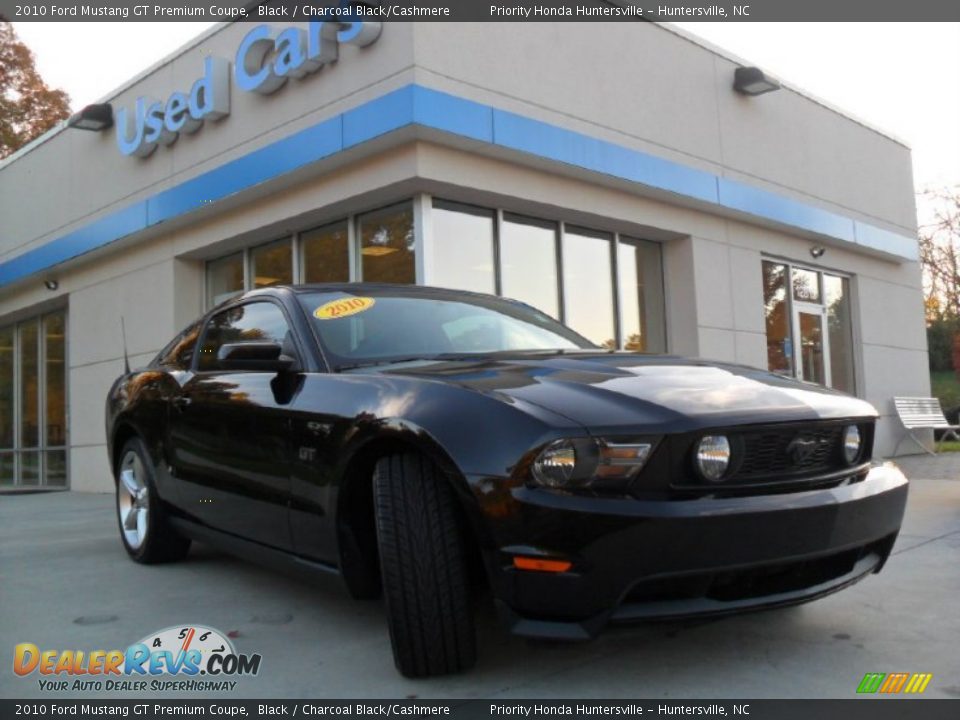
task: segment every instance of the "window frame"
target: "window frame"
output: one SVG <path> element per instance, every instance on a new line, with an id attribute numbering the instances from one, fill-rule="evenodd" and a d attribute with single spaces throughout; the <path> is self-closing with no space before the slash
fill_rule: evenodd
<path id="1" fill-rule="evenodd" d="M 217 316 L 243 306 L 258 303 L 268 303 L 278 307 L 283 315 L 293 339 L 297 355 L 296 360 L 301 366 L 305 365 L 305 353 L 295 324 L 291 320 L 290 314 L 284 304 L 276 298 L 268 296 L 246 298 L 224 305 L 217 306 L 203 319 L 203 327 L 197 342 L 197 348 L 202 348 L 207 338 L 213 319 Z M 195 349 L 191 365 L 191 372 L 197 375 L 208 376 L 215 374 L 261 372 L 254 370 L 231 370 L 220 368 L 206 370 L 200 368 L 200 359 L 202 354 Z"/>
<path id="2" fill-rule="evenodd" d="M 2 327 L 12 329 L 12 397 L 13 401 L 12 426 L 12 446 L 0 448 L 0 452 L 11 457 L 13 483 L 0 485 L 0 491 L 52 492 L 69 490 L 71 485 L 71 422 L 69 357 L 70 353 L 69 326 L 69 306 L 63 305 L 48 308 L 41 312 L 21 317 L 6 323 Z M 48 364 L 46 322 L 47 317 L 62 314 L 64 331 L 63 346 L 64 374 L 63 383 L 64 423 L 62 444 L 52 445 L 48 442 L 47 411 L 47 390 Z M 35 446 L 24 447 L 22 443 L 22 401 L 21 326 L 32 322 L 37 324 L 38 337 L 35 358 L 37 365 L 37 407 L 38 441 Z M 64 485 L 49 485 L 47 476 L 48 454 L 57 451 L 64 452 Z M 26 485 L 22 483 L 23 457 L 26 453 L 36 457 L 38 479 L 36 484 Z"/>
<path id="3" fill-rule="evenodd" d="M 547 217 L 516 208 L 484 204 L 451 196 L 437 196 L 424 192 L 418 192 L 351 213 L 335 215 L 301 229 L 255 242 L 205 261 L 203 296 L 209 311 L 235 300 L 231 298 L 216 306 L 209 305 L 209 264 L 234 254 L 242 253 L 244 273 L 243 293 L 253 290 L 253 252 L 258 248 L 289 238 L 292 250 L 292 276 L 294 284 L 302 284 L 304 280 L 304 249 L 302 236 L 312 231 L 340 224 L 344 225 L 347 233 L 348 273 L 347 283 L 363 282 L 361 222 L 363 218 L 377 212 L 406 205 L 412 209 L 413 219 L 415 276 L 413 284 L 424 286 L 433 281 L 432 246 L 434 239 L 432 212 L 434 207 L 483 215 L 490 214 L 493 222 L 494 296 L 503 297 L 503 252 L 504 222 L 515 222 L 549 229 L 553 234 L 553 266 L 556 277 L 556 293 L 557 319 L 566 325 L 567 317 L 563 246 L 568 224 L 572 231 L 605 236 L 609 244 L 614 337 L 617 350 L 635 352 L 640 350 L 626 350 L 624 306 L 632 294 L 625 296 L 620 280 L 620 252 L 622 244 L 651 243 L 659 247 L 656 290 L 660 293 L 653 304 L 657 328 L 648 337 L 659 346 L 641 351 L 647 354 L 669 353 L 672 343 L 668 312 L 664 242 L 644 237 L 642 233 L 609 229 L 614 223 L 606 223 L 608 230 L 580 222 L 571 222 L 563 217 Z"/>
<path id="4" fill-rule="evenodd" d="M 852 388 L 849 392 L 854 395 L 861 396 L 863 391 L 862 380 L 863 376 L 861 354 L 856 350 L 860 345 L 858 334 L 858 325 L 855 320 L 859 315 L 859 309 L 856 304 L 855 275 L 830 268 L 819 267 L 779 256 L 766 254 L 761 254 L 761 274 L 765 262 L 782 265 L 786 268 L 785 289 L 785 300 L 788 316 L 787 328 L 791 344 L 791 369 L 790 374 L 769 370 L 769 363 L 765 364 L 767 370 L 784 377 L 799 379 L 798 371 L 796 334 L 797 305 L 819 308 L 823 313 L 823 327 L 825 336 L 829 334 L 828 309 L 824 276 L 832 276 L 846 281 L 846 288 L 849 295 L 848 302 L 851 355 Z M 795 300 L 793 286 L 795 269 L 816 273 L 820 302 Z M 830 339 L 825 337 L 824 346 L 824 373 L 830 380 L 830 385 L 820 385 L 829 389 L 835 389 L 833 385 L 832 368 L 827 367 L 832 361 Z M 766 340 L 766 328 L 764 328 L 764 337 Z"/>
<path id="5" fill-rule="evenodd" d="M 418 228 L 418 214 L 417 210 L 421 194 L 415 194 L 410 197 L 355 213 L 350 218 L 350 223 L 353 228 L 349 249 L 355 257 L 355 261 L 351 267 L 351 278 L 348 282 L 368 282 L 377 283 L 385 281 L 369 281 L 364 278 L 363 243 L 362 223 L 363 219 L 378 213 L 409 207 L 411 219 L 411 229 L 414 239 L 413 251 L 414 279 L 412 283 L 396 283 L 418 285 L 423 284 L 422 268 L 423 264 L 423 250 L 422 233 Z"/>
<path id="6" fill-rule="evenodd" d="M 196 348 L 200 343 L 201 337 L 204 327 L 205 319 L 201 318 L 190 323 L 181 330 L 161 349 L 150 363 L 150 367 L 165 368 L 173 368 L 179 371 L 192 371 L 194 359 L 196 356 Z M 186 367 L 179 367 L 164 363 L 163 359 L 173 351 L 173 350 L 193 327 L 198 327 L 199 331 L 196 339 L 194 343 L 194 348 L 190 361 Z"/>
<path id="7" fill-rule="evenodd" d="M 492 277 L 493 281 L 493 289 L 491 294 L 501 297 L 502 280 L 501 276 L 500 249 L 500 226 L 502 218 L 502 211 L 480 205 L 430 196 L 426 197 L 430 213 L 429 221 L 431 238 L 434 230 L 433 211 L 437 210 L 474 216 L 490 220 L 491 224 L 490 250 L 493 269 Z M 431 242 L 429 265 L 432 273 L 435 269 L 435 254 Z"/>
<path id="8" fill-rule="evenodd" d="M 242 292 L 264 289 L 275 286 L 273 285 L 256 286 L 256 261 L 255 256 L 257 252 L 286 243 L 289 247 L 291 257 L 290 270 L 291 283 L 295 285 L 298 281 L 298 264 L 297 260 L 300 250 L 299 243 L 294 240 L 298 233 L 288 234 L 260 243 L 249 246 L 245 249 L 244 289 Z M 280 282 L 275 284 L 281 286 L 288 284 Z"/>
<path id="9" fill-rule="evenodd" d="M 590 236 L 602 237 L 609 243 L 612 292 L 613 323 L 617 350 L 632 352 L 625 348 L 623 290 L 620 283 L 620 244 L 649 243 L 658 246 L 657 288 L 661 294 L 657 302 L 659 328 L 657 333 L 651 333 L 652 337 L 662 342 L 662 348 L 643 351 L 644 354 L 664 354 L 670 352 L 671 335 L 667 317 L 666 285 L 663 242 L 643 237 L 637 233 L 603 229 L 579 222 L 571 222 L 563 218 L 551 218 L 503 207 L 490 208 L 473 202 L 464 202 L 448 196 L 435 196 L 425 195 L 431 208 L 438 204 L 467 207 L 481 211 L 492 210 L 494 222 L 494 256 L 495 296 L 504 297 L 503 284 L 503 225 L 508 222 L 530 225 L 552 231 L 554 236 L 554 268 L 556 272 L 558 319 L 561 323 L 567 324 L 566 296 L 563 249 L 567 229 Z"/>

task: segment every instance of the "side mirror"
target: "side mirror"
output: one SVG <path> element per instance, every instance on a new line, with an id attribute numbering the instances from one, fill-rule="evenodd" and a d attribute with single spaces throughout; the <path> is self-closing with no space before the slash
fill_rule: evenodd
<path id="1" fill-rule="evenodd" d="M 267 372 L 279 372 L 291 369 L 296 365 L 296 359 L 282 353 L 283 348 L 280 343 L 265 341 L 226 343 L 220 347 L 217 354 L 218 365 L 222 368 L 228 370 L 247 370 Z"/>

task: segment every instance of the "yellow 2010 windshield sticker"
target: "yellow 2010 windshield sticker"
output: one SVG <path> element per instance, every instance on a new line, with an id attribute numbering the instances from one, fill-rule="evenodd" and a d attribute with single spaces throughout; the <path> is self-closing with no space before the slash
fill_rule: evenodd
<path id="1" fill-rule="evenodd" d="M 371 308 L 375 303 L 375 299 L 370 297 L 348 297 L 330 301 L 315 309 L 313 315 L 320 320 L 326 320 L 337 319 L 357 314 L 365 311 Z"/>

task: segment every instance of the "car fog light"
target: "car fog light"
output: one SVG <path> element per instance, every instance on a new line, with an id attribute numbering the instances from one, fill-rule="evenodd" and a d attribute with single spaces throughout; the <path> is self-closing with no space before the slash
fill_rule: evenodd
<path id="1" fill-rule="evenodd" d="M 862 443 L 859 428 L 855 425 L 850 425 L 845 428 L 843 446 L 844 458 L 847 464 L 853 464 L 859 458 Z"/>
<path id="2" fill-rule="evenodd" d="M 568 440 L 557 440 L 546 447 L 538 456 L 532 466 L 533 475 L 538 482 L 545 487 L 556 488 L 566 487 L 572 479 L 576 465 L 577 455 L 574 444 Z"/>
<path id="3" fill-rule="evenodd" d="M 713 482 L 721 480 L 729 467 L 731 456 L 731 446 L 728 437 L 721 435 L 703 437 L 696 446 L 696 452 L 695 456 L 697 468 L 704 479 Z"/>

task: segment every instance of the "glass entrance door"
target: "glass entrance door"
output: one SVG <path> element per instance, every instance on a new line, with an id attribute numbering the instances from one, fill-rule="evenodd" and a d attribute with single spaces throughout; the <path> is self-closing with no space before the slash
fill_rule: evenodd
<path id="1" fill-rule="evenodd" d="M 793 309 L 794 336 L 797 340 L 794 349 L 797 375 L 800 379 L 831 387 L 830 364 L 824 360 L 829 357 L 829 337 L 826 331 L 826 312 L 822 306 L 808 303 L 795 302 Z"/>

